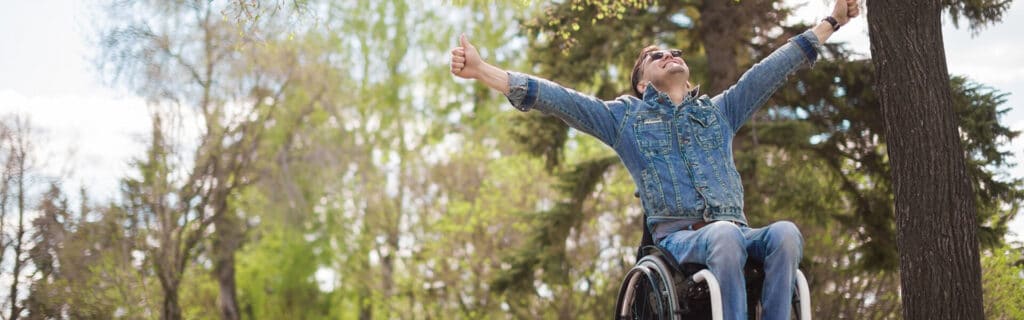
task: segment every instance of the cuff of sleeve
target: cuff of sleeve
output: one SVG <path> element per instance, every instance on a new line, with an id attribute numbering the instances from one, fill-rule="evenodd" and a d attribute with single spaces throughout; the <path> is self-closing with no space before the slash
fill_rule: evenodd
<path id="1" fill-rule="evenodd" d="M 537 91 L 537 84 L 536 80 L 531 78 L 527 75 L 515 72 L 508 72 L 509 84 L 510 89 L 506 96 L 510 103 L 517 109 L 524 112 L 530 109 L 536 99 Z"/>
<path id="2" fill-rule="evenodd" d="M 792 41 L 799 46 L 807 58 L 809 64 L 813 66 L 817 59 L 821 46 L 816 36 L 811 29 L 790 39 Z"/>

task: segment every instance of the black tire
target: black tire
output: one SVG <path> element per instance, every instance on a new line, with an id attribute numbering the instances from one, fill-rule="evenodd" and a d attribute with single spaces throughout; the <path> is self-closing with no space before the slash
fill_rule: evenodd
<path id="1" fill-rule="evenodd" d="M 615 319 L 643 320 L 654 319 L 671 320 L 673 311 L 671 310 L 670 295 L 662 294 L 666 289 L 665 284 L 667 280 L 662 278 L 659 272 L 650 269 L 644 266 L 636 266 L 628 272 L 620 289 L 615 311 Z"/>

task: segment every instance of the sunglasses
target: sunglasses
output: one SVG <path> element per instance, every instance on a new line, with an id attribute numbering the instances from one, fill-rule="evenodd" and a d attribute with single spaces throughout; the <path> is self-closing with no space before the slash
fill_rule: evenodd
<path id="1" fill-rule="evenodd" d="M 678 49 L 674 49 L 670 50 L 662 50 L 651 52 L 647 54 L 652 60 L 650 61 L 656 61 L 664 58 L 666 54 L 670 55 L 677 58 L 682 56 L 682 51 Z"/>

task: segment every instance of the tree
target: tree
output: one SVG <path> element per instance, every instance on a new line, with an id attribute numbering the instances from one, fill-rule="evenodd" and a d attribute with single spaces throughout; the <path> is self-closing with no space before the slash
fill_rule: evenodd
<path id="1" fill-rule="evenodd" d="M 11 281 L 8 288 L 9 297 L 3 304 L 9 308 L 7 319 L 19 319 L 25 308 L 19 292 L 26 285 L 24 272 L 35 270 L 28 269 L 31 261 L 28 255 L 31 245 L 26 237 L 29 233 L 28 223 L 25 219 L 29 204 L 28 199 L 32 181 L 28 177 L 33 168 L 34 136 L 33 129 L 28 119 L 22 116 L 15 116 L 4 120 L 0 125 L 0 157 L 3 167 L 0 182 L 0 219 L 4 220 L 0 225 L 0 255 L 6 255 L 10 249 L 12 260 L 6 264 L 0 263 L 0 267 L 10 266 Z M 8 212 L 17 213 L 13 232 L 10 236 L 5 229 Z"/>
<path id="2" fill-rule="evenodd" d="M 33 278 L 25 304 L 29 318 L 38 319 L 109 319 L 117 317 L 138 318 L 152 317 L 159 304 L 152 303 L 158 295 L 156 280 L 147 268 L 140 268 L 144 263 L 140 245 L 141 241 L 137 227 L 122 208 L 112 206 L 93 209 L 87 202 L 86 191 L 82 190 L 81 204 L 76 213 L 56 181 L 42 194 L 38 206 L 40 214 L 33 220 L 33 246 L 30 252 L 31 263 L 38 272 Z"/>
<path id="3" fill-rule="evenodd" d="M 195 1 L 164 3 L 148 1 L 113 2 L 106 10 L 113 25 L 103 30 L 100 67 L 110 77 L 123 82 L 155 105 L 153 135 L 148 157 L 138 162 L 142 179 L 127 179 L 128 199 L 143 225 L 157 241 L 151 248 L 152 266 L 160 277 L 165 297 L 164 319 L 178 319 L 181 315 L 177 295 L 182 276 L 191 260 L 207 248 L 219 289 L 218 303 L 223 319 L 240 318 L 235 279 L 235 255 L 244 242 L 245 217 L 231 205 L 231 199 L 259 178 L 255 168 L 264 134 L 279 115 L 285 89 L 303 70 L 296 54 L 286 45 L 289 35 L 277 24 L 285 22 L 271 14 L 257 22 L 265 36 L 247 35 L 219 14 L 228 8 L 211 2 Z M 198 141 L 183 141 L 181 122 L 192 114 L 200 123 Z M 179 106 L 185 106 L 190 111 L 175 116 Z M 192 152 L 184 152 L 185 146 L 195 146 Z M 198 246 L 208 239 L 210 246 Z"/>
<path id="4" fill-rule="evenodd" d="M 770 146 L 784 151 L 784 156 L 769 156 L 758 174 L 774 176 L 758 180 L 775 182 L 747 196 L 770 200 L 768 209 L 755 200 L 751 209 L 758 213 L 783 211 L 806 212 L 798 221 L 806 239 L 804 270 L 811 277 L 815 300 L 815 313 L 824 316 L 847 314 L 866 319 L 896 316 L 878 311 L 899 308 L 898 256 L 893 245 L 895 235 L 889 161 L 886 156 L 886 139 L 878 100 L 872 88 L 875 74 L 869 61 L 822 60 L 813 69 L 801 71 L 796 79 L 774 96 L 770 111 L 759 124 L 761 148 L 753 153 L 763 160 L 766 156 L 763 148 Z M 998 177 L 1009 156 L 1005 143 L 1020 134 L 1000 123 L 999 116 L 1009 109 L 1003 105 L 1005 93 L 953 76 L 949 82 L 953 90 L 955 114 L 964 152 L 968 157 L 968 171 L 976 200 L 979 242 L 984 249 L 1001 245 L 1007 222 L 1015 216 L 1022 201 L 1019 178 L 1005 180 Z M 816 174 L 829 181 L 823 186 L 805 187 L 794 183 L 811 174 L 776 174 L 763 171 L 778 171 L 794 160 L 800 162 L 815 161 Z M 815 200 L 819 190 L 827 190 L 840 199 Z M 857 285 L 852 282 L 871 282 L 873 285 Z M 829 287 L 840 289 L 817 291 Z M 821 238 L 822 231 L 831 235 Z"/>
<path id="5" fill-rule="evenodd" d="M 953 101 L 942 43 L 941 20 L 943 1 L 869 1 L 869 29 L 872 55 L 877 71 L 876 89 L 881 103 L 892 171 L 896 213 L 897 247 L 900 253 L 901 286 L 904 317 L 908 319 L 983 319 L 983 311 L 975 200 L 965 163 L 965 158 L 953 109 Z"/>
<path id="6" fill-rule="evenodd" d="M 26 305 L 30 315 L 37 316 L 41 315 L 52 316 L 58 315 L 62 306 L 49 300 L 49 296 L 53 296 L 56 290 L 42 287 L 56 287 L 51 284 L 59 277 L 63 276 L 59 265 L 68 263 L 60 259 L 60 252 L 69 233 L 68 229 L 70 216 L 67 200 L 63 195 L 58 185 L 52 183 L 49 190 L 44 194 L 39 206 L 41 214 L 32 221 L 34 232 L 33 246 L 28 253 L 35 267 L 39 272 L 39 277 L 32 285 Z"/>

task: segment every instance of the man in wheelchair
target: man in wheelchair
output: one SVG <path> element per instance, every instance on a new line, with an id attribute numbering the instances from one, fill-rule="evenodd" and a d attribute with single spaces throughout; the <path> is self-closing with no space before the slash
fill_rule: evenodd
<path id="1" fill-rule="evenodd" d="M 484 62 L 464 34 L 460 38 L 460 45 L 451 51 L 451 72 L 458 77 L 477 80 L 505 94 L 513 106 L 522 111 L 533 109 L 558 117 L 572 127 L 595 137 L 614 149 L 636 183 L 646 219 L 645 241 L 659 245 L 679 264 L 692 263 L 704 265 L 720 286 L 724 319 L 746 319 L 748 310 L 743 266 L 750 260 L 763 265 L 762 314 L 765 319 L 789 319 L 793 288 L 802 251 L 802 237 L 794 223 L 782 221 L 760 228 L 750 228 L 743 210 L 743 188 L 733 160 L 732 141 L 737 131 L 785 80 L 787 76 L 802 66 L 814 64 L 821 43 L 859 13 L 858 0 L 837 0 L 832 13 L 813 28 L 799 35 L 745 72 L 735 85 L 712 97 L 703 94 L 689 81 L 690 71 L 680 51 L 650 46 L 640 51 L 631 75 L 633 95 L 605 101 L 569 89 L 547 80 L 515 72 L 509 72 Z"/>

